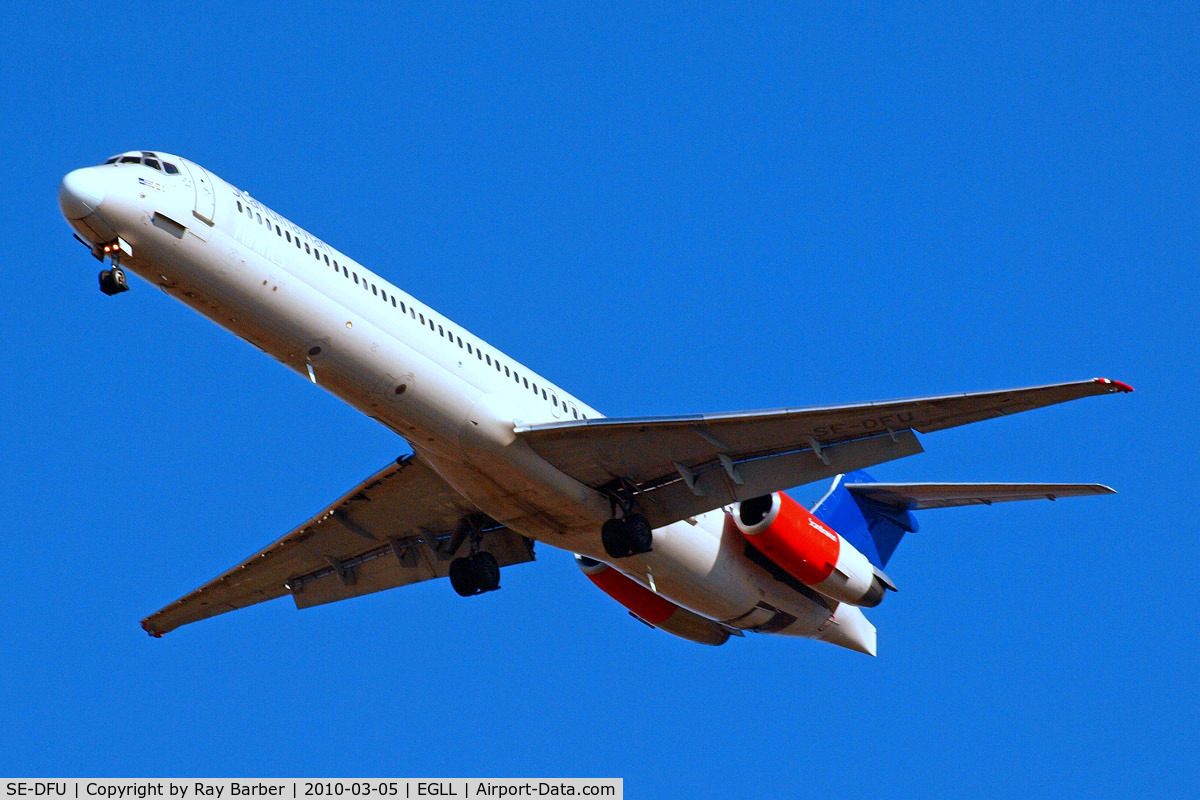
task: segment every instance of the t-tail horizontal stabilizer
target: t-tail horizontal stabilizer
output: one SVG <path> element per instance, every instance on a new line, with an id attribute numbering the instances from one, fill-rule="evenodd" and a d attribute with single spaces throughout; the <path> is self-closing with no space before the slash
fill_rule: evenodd
<path id="1" fill-rule="evenodd" d="M 911 511 L 969 505 L 988 505 L 999 502 L 1108 494 L 1115 493 L 1110 487 L 1098 484 L 1001 483 L 876 483 L 866 472 L 857 471 L 836 476 L 830 490 L 813 508 L 812 513 L 860 550 L 874 566 L 883 570 L 905 533 L 916 532 L 918 525 Z"/>
<path id="2" fill-rule="evenodd" d="M 1113 494 L 1116 490 L 1101 484 L 1004 483 L 847 483 L 844 487 L 856 496 L 867 498 L 879 504 L 905 510 L 918 510 L 969 505 L 989 505 L 998 502 L 1044 499 L 1055 500 L 1061 497 Z"/>

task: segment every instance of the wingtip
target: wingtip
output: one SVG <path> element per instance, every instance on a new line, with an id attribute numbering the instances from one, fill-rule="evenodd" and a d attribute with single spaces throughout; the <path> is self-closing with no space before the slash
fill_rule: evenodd
<path id="1" fill-rule="evenodd" d="M 163 637 L 163 632 L 155 628 L 148 619 L 141 622 L 141 626 L 145 632 L 153 638 L 159 639 Z"/>
<path id="2" fill-rule="evenodd" d="M 1094 378 L 1092 382 L 1106 386 L 1110 392 L 1130 393 L 1134 391 L 1133 387 L 1126 383 L 1106 378 Z"/>

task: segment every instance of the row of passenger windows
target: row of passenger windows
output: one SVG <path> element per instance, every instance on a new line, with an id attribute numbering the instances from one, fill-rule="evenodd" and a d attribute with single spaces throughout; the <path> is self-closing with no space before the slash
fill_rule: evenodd
<path id="1" fill-rule="evenodd" d="M 273 223 L 238 200 L 237 205 L 239 213 L 244 213 L 250 220 L 266 225 L 269 231 L 273 226 L 275 232 L 289 242 L 294 241 L 297 248 L 313 255 L 316 260 L 332 267 L 335 273 L 339 272 L 346 278 L 350 278 L 386 303 L 390 301 L 391 306 L 423 325 L 428 324 L 430 330 L 454 343 L 490 366 L 494 366 L 497 372 L 513 379 L 518 385 L 522 385 L 564 411 L 570 410 L 576 419 L 582 418 L 577 410 L 564 400 L 560 403 L 555 393 L 543 387 L 539 390 L 536 382 L 531 383 L 527 377 L 521 377 L 518 373 L 472 344 L 455 335 L 451 330 L 439 324 L 431 317 L 427 321 L 424 313 L 408 306 L 394 295 L 389 296 L 374 283 L 369 283 L 365 276 L 361 280 L 357 274 L 319 250 L 302 241 L 299 235 L 293 238 L 290 232 Z M 582 419 L 588 419 L 584 413 Z"/>

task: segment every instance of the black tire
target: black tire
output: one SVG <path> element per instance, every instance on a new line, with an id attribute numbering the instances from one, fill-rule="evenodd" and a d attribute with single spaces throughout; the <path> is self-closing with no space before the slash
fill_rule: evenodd
<path id="1" fill-rule="evenodd" d="M 607 554 L 613 558 L 621 558 L 630 554 L 626 534 L 625 526 L 622 520 L 616 519 L 610 519 L 603 524 L 602 531 L 602 543 Z"/>
<path id="2" fill-rule="evenodd" d="M 107 295 L 112 295 L 111 280 L 111 271 L 106 269 L 99 273 L 99 285 L 101 292 Z"/>
<path id="3" fill-rule="evenodd" d="M 466 558 L 456 558 L 450 563 L 449 576 L 452 587 L 457 594 L 464 597 L 476 595 L 479 591 L 476 581 L 476 571 L 470 559 Z"/>
<path id="4" fill-rule="evenodd" d="M 651 551 L 653 538 L 651 526 L 647 519 L 639 514 L 632 514 L 625 518 L 626 538 L 630 554 L 639 554 Z"/>
<path id="5" fill-rule="evenodd" d="M 475 574 L 475 579 L 479 592 L 487 592 L 497 590 L 500 586 L 500 568 L 497 561 L 493 555 L 487 552 L 480 552 L 470 557 Z"/>

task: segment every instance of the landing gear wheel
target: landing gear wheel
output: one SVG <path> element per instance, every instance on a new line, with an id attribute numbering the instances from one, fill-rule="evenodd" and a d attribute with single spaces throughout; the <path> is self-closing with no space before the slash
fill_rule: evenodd
<path id="1" fill-rule="evenodd" d="M 603 525 L 601 533 L 602 543 L 607 554 L 614 558 L 623 558 L 652 551 L 652 529 L 647 519 L 639 514 L 631 514 L 623 519 L 610 519 Z"/>
<path id="2" fill-rule="evenodd" d="M 500 587 L 500 568 L 494 556 L 486 552 L 480 552 L 470 556 L 457 558 L 451 562 L 449 572 L 450 583 L 457 594 L 466 597 L 496 590 Z"/>
<path id="3" fill-rule="evenodd" d="M 635 513 L 625 518 L 626 535 L 632 555 L 650 552 L 652 548 L 652 529 L 648 521 L 644 516 Z"/>
<path id="4" fill-rule="evenodd" d="M 475 575 L 476 584 L 480 593 L 497 590 L 500 586 L 500 568 L 497 561 L 493 555 L 487 552 L 479 552 L 470 557 Z"/>
<path id="5" fill-rule="evenodd" d="M 613 518 L 605 522 L 601 530 L 602 543 L 607 554 L 614 558 L 621 558 L 628 555 L 625 534 L 625 528 L 623 520 Z"/>
<path id="6" fill-rule="evenodd" d="M 477 589 L 475 579 L 475 572 L 469 558 L 456 558 L 451 562 L 449 570 L 449 578 L 454 591 L 459 595 L 465 597 L 477 594 Z"/>
<path id="7" fill-rule="evenodd" d="M 111 269 L 107 269 L 100 272 L 99 277 L 100 290 L 106 295 L 110 296 L 124 292 L 129 290 L 129 288 L 125 274 L 118 266 Z"/>

